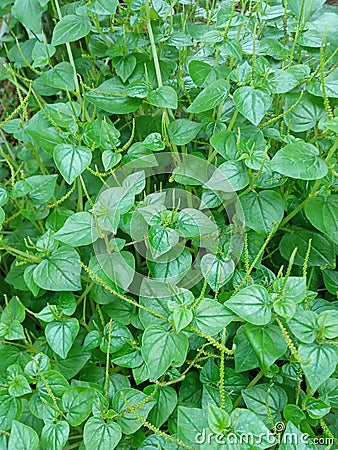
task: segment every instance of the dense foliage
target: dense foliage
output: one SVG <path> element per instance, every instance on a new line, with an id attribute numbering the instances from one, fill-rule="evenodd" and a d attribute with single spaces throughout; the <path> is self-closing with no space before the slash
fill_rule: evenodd
<path id="1" fill-rule="evenodd" d="M 0 450 L 123 449 L 301 449 L 338 448 L 338 346 L 337 212 L 338 82 L 338 8 L 324 6 L 324 0 L 244 0 L 240 1 L 98 0 L 1 0 L 0 65 L 1 94 L 0 161 L 1 278 L 0 367 Z"/>

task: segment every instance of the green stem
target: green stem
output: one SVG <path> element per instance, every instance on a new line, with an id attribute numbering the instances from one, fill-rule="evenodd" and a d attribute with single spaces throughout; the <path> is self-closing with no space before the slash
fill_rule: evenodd
<path id="1" fill-rule="evenodd" d="M 152 55 L 153 57 L 158 87 L 162 87 L 163 85 L 158 55 L 151 23 L 149 0 L 146 0 L 146 21 L 151 47 Z M 165 125 L 168 126 L 169 124 L 169 114 L 173 119 L 175 118 L 173 112 L 169 109 L 165 108 L 163 112 L 163 116 Z M 172 144 L 173 149 L 177 154 L 177 148 L 175 144 Z"/>
<path id="2" fill-rule="evenodd" d="M 66 46 L 69 61 L 73 69 L 74 77 L 75 90 L 79 99 L 80 99 L 81 96 L 79 84 L 77 76 L 77 73 L 73 56 L 70 44 L 67 41 Z M 60 20 L 62 19 L 62 15 L 58 0 L 55 0 L 55 5 L 59 19 Z"/>
<path id="3" fill-rule="evenodd" d="M 237 108 L 236 108 L 234 112 L 230 122 L 228 126 L 228 130 L 230 131 L 232 130 L 236 120 L 239 112 Z"/>
<path id="4" fill-rule="evenodd" d="M 24 257 L 24 258 L 29 260 L 33 263 L 39 263 L 43 260 L 42 259 L 38 257 L 14 248 L 6 245 L 3 241 L 1 243 L 2 247 L 0 247 L 0 250 L 6 250 L 6 251 L 14 256 L 16 255 Z"/>
<path id="5" fill-rule="evenodd" d="M 90 282 L 92 283 L 87 284 L 87 286 L 85 290 L 78 299 L 76 303 L 77 307 L 88 294 L 94 285 L 94 282 Z"/>
<path id="6" fill-rule="evenodd" d="M 83 210 L 83 196 L 82 187 L 81 183 L 78 183 L 78 193 L 77 208 L 77 212 L 82 212 Z"/>
<path id="7" fill-rule="evenodd" d="M 159 87 L 163 86 L 162 78 L 160 68 L 155 41 L 153 32 L 151 24 L 150 11 L 149 4 L 149 0 L 147 0 L 146 3 L 146 20 L 149 37 L 151 46 L 152 54 L 154 62 L 155 69 L 158 85 Z"/>

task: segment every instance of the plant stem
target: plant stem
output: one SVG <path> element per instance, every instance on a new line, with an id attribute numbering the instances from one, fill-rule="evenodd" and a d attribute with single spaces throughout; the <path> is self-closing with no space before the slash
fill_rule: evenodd
<path id="1" fill-rule="evenodd" d="M 3 241 L 1 243 L 2 247 L 0 247 L 0 250 L 5 250 L 9 253 L 13 254 L 13 256 L 17 255 L 20 256 L 24 257 L 24 258 L 29 260 L 33 263 L 39 263 L 42 261 L 41 258 L 38 257 L 14 248 L 6 245 Z"/>
<path id="2" fill-rule="evenodd" d="M 151 24 L 150 11 L 149 4 L 149 0 L 147 0 L 146 3 L 146 20 L 149 37 L 151 46 L 152 55 L 153 57 L 157 81 L 159 87 L 163 86 L 162 78 L 160 68 L 155 41 Z"/>
<path id="3" fill-rule="evenodd" d="M 232 130 L 236 120 L 239 112 L 237 108 L 236 108 L 234 112 L 230 122 L 228 126 L 228 130 L 230 131 Z"/>
<path id="4" fill-rule="evenodd" d="M 73 69 L 74 77 L 75 90 L 79 99 L 80 99 L 81 96 L 79 84 L 77 77 L 77 73 L 73 56 L 70 44 L 67 41 L 66 46 L 69 61 Z M 58 0 L 53 0 L 55 1 L 55 5 L 59 19 L 60 20 L 62 19 L 62 15 Z"/>

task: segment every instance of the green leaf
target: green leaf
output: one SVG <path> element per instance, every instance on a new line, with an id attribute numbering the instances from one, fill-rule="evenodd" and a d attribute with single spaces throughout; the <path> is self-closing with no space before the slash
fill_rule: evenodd
<path id="1" fill-rule="evenodd" d="M 65 360 L 58 358 L 54 368 L 64 375 L 67 379 L 71 379 L 75 377 L 86 364 L 90 360 L 91 353 L 85 350 L 77 344 L 75 343 L 72 347 L 68 354 Z"/>
<path id="2" fill-rule="evenodd" d="M 100 15 L 98 16 L 107 15 L 105 16 L 115 14 L 118 2 L 118 0 L 93 0 L 88 4 L 86 6 L 90 12 Z"/>
<path id="3" fill-rule="evenodd" d="M 291 299 L 281 298 L 282 299 L 277 299 L 273 304 L 273 308 L 276 313 L 277 314 L 287 319 L 291 319 L 295 314 L 296 310 L 296 305 Z"/>
<path id="4" fill-rule="evenodd" d="M 59 144 L 54 148 L 53 156 L 55 163 L 61 174 L 68 184 L 72 184 L 76 177 L 80 175 L 90 163 L 92 159 L 92 153 L 88 148 L 79 146 L 79 148 L 71 144 Z"/>
<path id="5" fill-rule="evenodd" d="M 91 259 L 89 266 L 93 271 L 107 282 L 109 283 L 113 282 L 115 286 L 127 290 L 133 280 L 135 273 L 135 261 L 132 253 L 124 251 L 115 251 L 110 254 L 105 251 L 100 254 L 98 253 L 99 261 L 95 257 Z"/>
<path id="6" fill-rule="evenodd" d="M 148 368 L 150 377 L 150 381 L 154 381 L 163 375 L 167 371 L 171 364 L 175 363 L 180 365 L 184 362 L 188 348 L 188 340 L 185 334 L 181 332 L 168 331 L 159 326 L 151 326 L 146 328 L 142 338 L 142 355 Z M 158 357 L 154 358 L 155 353 Z"/>
<path id="7" fill-rule="evenodd" d="M 284 355 L 287 349 L 287 345 L 281 332 L 279 327 L 276 325 L 259 326 L 250 324 L 245 324 L 243 328 L 244 333 L 248 339 L 259 361 L 261 369 L 266 373 L 273 363 L 279 358 Z"/>
<path id="8" fill-rule="evenodd" d="M 36 432 L 31 427 L 24 424 L 15 420 L 12 423 L 12 427 L 10 436 L 8 444 L 8 450 L 34 450 L 38 449 L 39 443 L 39 438 Z"/>
<path id="9" fill-rule="evenodd" d="M 61 62 L 55 66 L 51 69 L 45 72 L 41 76 L 41 81 L 52 88 L 68 90 L 75 90 L 74 71 L 70 63 L 66 62 Z"/>
<path id="10" fill-rule="evenodd" d="M 318 390 L 321 396 L 325 396 L 325 400 L 329 402 L 332 408 L 336 408 L 338 403 L 338 380 L 334 378 L 330 378 L 320 386 Z"/>
<path id="11" fill-rule="evenodd" d="M 124 346 L 121 350 L 115 353 L 111 359 L 113 363 L 122 367 L 133 368 L 138 368 L 144 364 L 144 362 L 140 352 L 140 350 L 132 348 L 129 344 Z"/>
<path id="12" fill-rule="evenodd" d="M 158 313 L 164 318 L 160 317 L 155 316 L 146 310 L 142 308 L 139 314 L 140 320 L 142 324 L 145 328 L 152 325 L 157 325 L 168 328 L 168 322 L 165 318 L 169 319 L 170 314 L 171 314 L 167 304 L 162 298 L 157 298 L 156 294 L 146 293 L 148 294 L 140 297 L 140 304 L 147 307 L 149 309 Z"/>
<path id="13" fill-rule="evenodd" d="M 330 377 L 335 370 L 338 360 L 338 355 L 337 348 L 331 345 L 325 344 L 318 344 L 314 343 L 312 344 L 300 344 L 298 351 L 300 357 L 302 361 L 302 369 L 310 385 L 311 389 L 315 390 Z"/>
<path id="14" fill-rule="evenodd" d="M 251 192 L 241 197 L 241 201 L 245 217 L 245 222 L 248 227 L 260 234 L 265 235 L 269 234 L 273 226 L 273 222 L 276 222 L 275 228 L 276 230 L 284 215 L 284 205 L 283 200 L 280 194 L 273 190 L 265 190 L 258 192 Z"/>
<path id="15" fill-rule="evenodd" d="M 81 267 L 79 263 L 79 256 L 77 252 L 69 247 L 63 246 L 51 253 L 51 256 L 44 260 L 39 264 L 38 264 L 34 270 L 33 275 L 34 282 L 43 289 L 54 291 L 72 291 L 81 289 L 80 275 L 81 273 Z"/>
<path id="16" fill-rule="evenodd" d="M 27 129 L 26 132 L 32 137 L 36 144 L 40 146 L 45 151 L 52 155 L 54 150 L 55 146 L 59 144 L 65 143 L 65 140 L 61 137 L 59 132 L 53 127 L 41 129 Z"/>
<path id="17" fill-rule="evenodd" d="M 132 412 L 128 412 L 130 407 L 137 405 L 146 399 L 147 395 L 133 388 L 124 388 L 119 390 L 118 390 L 114 396 L 112 403 L 112 409 L 122 416 L 117 419 L 117 424 L 120 426 L 123 433 L 128 435 L 132 435 L 143 425 L 135 416 Z M 152 398 L 137 408 L 137 412 L 142 418 L 146 419 L 155 402 Z"/>
<path id="18" fill-rule="evenodd" d="M 242 393 L 243 398 L 248 408 L 257 414 L 269 428 L 271 426 L 270 417 L 272 416 L 274 423 L 276 423 L 282 419 L 281 414 L 288 401 L 287 393 L 279 386 L 270 386 L 264 383 L 243 390 Z M 267 403 L 269 406 L 269 415 L 267 409 Z M 271 412 L 271 416 L 269 416 Z"/>
<path id="19" fill-rule="evenodd" d="M 0 207 L 4 206 L 8 201 L 9 199 L 9 194 L 5 187 L 1 184 L 0 185 Z"/>
<path id="20" fill-rule="evenodd" d="M 5 308 L 3 310 L 1 314 L 1 322 L 3 322 L 10 323 L 13 319 L 21 323 L 22 322 L 24 321 L 26 315 L 24 306 L 22 304 L 19 300 L 18 297 L 13 297 L 7 304 Z"/>
<path id="21" fill-rule="evenodd" d="M 32 51 L 33 67 L 43 67 L 47 65 L 48 65 L 49 59 L 51 57 L 55 55 L 56 49 L 55 47 L 49 44 L 44 43 L 40 42 L 36 42 Z"/>
<path id="22" fill-rule="evenodd" d="M 268 93 L 262 90 L 253 88 L 248 86 L 244 86 L 239 88 L 234 92 L 233 97 L 234 101 L 239 112 L 254 125 L 258 125 L 262 120 L 264 116 L 269 109 L 272 103 L 272 99 Z"/>
<path id="23" fill-rule="evenodd" d="M 124 82 L 130 77 L 136 66 L 137 60 L 135 56 L 130 54 L 122 57 L 119 57 L 113 60 L 113 65 L 115 69 L 116 73 L 122 80 Z"/>
<path id="24" fill-rule="evenodd" d="M 271 319 L 271 311 L 270 307 L 271 301 L 270 297 L 266 289 L 262 286 L 256 285 L 252 285 L 242 289 L 234 296 L 225 302 L 225 306 L 231 310 L 240 317 L 250 323 L 257 325 L 265 325 L 269 323 Z"/>
<path id="25" fill-rule="evenodd" d="M 215 81 L 216 75 L 212 70 L 212 66 L 204 61 L 200 61 L 196 59 L 190 61 L 188 68 L 189 73 L 194 83 L 198 86 L 204 87 L 211 83 Z"/>
<path id="26" fill-rule="evenodd" d="M 112 114 L 125 114 L 133 112 L 137 110 L 141 103 L 141 99 L 129 97 L 125 87 L 118 77 L 112 77 L 97 87 L 97 91 L 91 91 L 86 94 L 86 97 L 90 103 Z"/>
<path id="27" fill-rule="evenodd" d="M 0 323 L 0 336 L 4 337 L 8 340 L 16 340 L 25 339 L 25 335 L 23 326 L 20 324 L 18 320 L 14 319 L 8 324 L 4 323 L 4 322 Z"/>
<path id="28" fill-rule="evenodd" d="M 203 430 L 205 429 L 209 430 L 207 426 L 208 425 L 207 418 L 207 410 L 196 408 L 191 408 L 183 406 L 178 406 L 178 437 L 185 442 L 188 441 L 192 442 L 195 446 L 199 437 L 202 437 Z"/>
<path id="29" fill-rule="evenodd" d="M 308 20 L 311 16 L 313 14 L 322 7 L 322 6 L 325 2 L 325 0 L 304 0 L 300 3 L 296 0 L 289 0 L 288 7 L 295 16 L 300 19 L 304 20 Z"/>
<path id="30" fill-rule="evenodd" d="M 328 74 L 324 79 L 326 95 L 332 98 L 338 98 L 337 89 L 338 91 L 338 70 L 336 68 Z M 322 81 L 319 78 L 315 79 L 308 83 L 307 88 L 308 92 L 314 95 L 319 97 L 323 97 Z"/>
<path id="31" fill-rule="evenodd" d="M 70 316 L 75 312 L 77 305 L 76 300 L 73 294 L 71 293 L 65 292 L 60 294 L 56 302 L 58 310 L 62 312 L 64 314 Z"/>
<path id="32" fill-rule="evenodd" d="M 221 54 L 225 54 L 225 55 L 233 57 L 240 61 L 242 60 L 242 48 L 240 42 L 237 40 L 233 40 L 227 39 L 229 40 L 224 40 L 218 48 Z"/>
<path id="33" fill-rule="evenodd" d="M 212 217 L 208 217 L 205 213 L 199 210 L 192 208 L 185 208 L 180 211 L 176 217 L 175 229 L 186 238 L 191 238 L 203 240 L 203 236 L 207 241 L 208 237 L 213 238 L 217 239 L 218 234 L 218 230 L 217 225 L 214 221 Z"/>
<path id="34" fill-rule="evenodd" d="M 291 228 L 282 238 L 279 245 L 279 249 L 282 256 L 287 260 L 289 260 L 292 253 L 297 246 L 297 252 L 294 259 L 294 264 L 301 266 L 303 266 L 307 251 L 310 238 L 311 240 L 311 248 L 308 262 L 308 266 L 328 266 L 331 268 L 335 267 L 335 254 L 334 247 L 331 240 L 320 234 L 298 227 Z"/>
<path id="35" fill-rule="evenodd" d="M 209 404 L 208 407 L 208 423 L 211 430 L 215 433 L 225 433 L 225 431 L 229 426 L 230 422 L 230 418 L 228 413 L 223 409 L 211 404 Z"/>
<path id="36" fill-rule="evenodd" d="M 39 353 L 34 356 L 33 356 L 31 361 L 25 366 L 24 372 L 26 375 L 33 376 L 38 376 L 39 372 L 39 370 L 43 372 L 45 372 L 51 368 L 50 364 L 49 359 L 46 355 L 42 353 Z"/>
<path id="37" fill-rule="evenodd" d="M 30 30 L 37 33 L 41 33 L 42 26 L 41 23 L 41 17 L 42 13 L 46 10 L 46 6 L 39 0 L 15 0 L 14 4 L 11 11 L 14 17 L 19 20 L 22 24 Z"/>
<path id="38" fill-rule="evenodd" d="M 277 442 L 273 434 L 267 427 L 261 419 L 253 412 L 249 410 L 237 408 L 232 413 L 230 417 L 234 433 L 238 436 L 251 436 L 254 438 L 249 442 L 251 443 L 259 448 L 271 448 L 271 446 Z"/>
<path id="39" fill-rule="evenodd" d="M 338 272 L 335 270 L 331 270 L 327 269 L 322 272 L 325 285 L 326 288 L 331 294 L 336 295 L 338 291 Z"/>
<path id="40" fill-rule="evenodd" d="M 104 117 L 96 119 L 92 122 L 86 122 L 84 125 L 85 134 L 84 132 L 84 143 L 91 149 L 95 148 L 100 147 L 107 150 L 116 149 L 120 144 L 120 133 L 119 131 L 110 120 L 108 117 Z"/>
<path id="41" fill-rule="evenodd" d="M 64 243 L 73 247 L 88 245 L 95 241 L 97 239 L 98 235 L 96 228 L 93 222 L 93 219 L 91 214 L 87 212 L 79 212 L 69 217 L 66 221 L 64 225 L 58 232 L 54 234 L 54 238 Z"/>
<path id="42" fill-rule="evenodd" d="M 187 110 L 188 112 L 193 113 L 199 113 L 210 110 L 219 105 L 222 101 L 226 100 L 229 94 L 229 85 L 228 81 L 224 80 L 217 80 L 208 86 L 201 92 L 197 96 Z"/>
<path id="43" fill-rule="evenodd" d="M 266 80 L 266 85 L 270 92 L 275 94 L 275 93 L 279 94 L 288 92 L 295 88 L 299 84 L 299 80 L 290 72 L 286 69 L 287 70 L 280 69 L 276 69 L 268 75 L 267 82 Z"/>
<path id="44" fill-rule="evenodd" d="M 225 307 L 220 303 L 212 299 L 204 298 L 194 310 L 194 316 L 193 325 L 200 329 L 203 332 L 212 336 L 215 335 L 225 328 L 235 317 L 234 314 Z"/>
<path id="45" fill-rule="evenodd" d="M 304 439 L 304 433 L 291 422 L 288 422 L 283 435 L 286 436 L 293 436 L 292 440 L 290 439 L 282 439 L 279 449 L 282 450 L 318 450 L 318 447 L 309 439 Z"/>
<path id="46" fill-rule="evenodd" d="M 202 125 L 187 119 L 178 119 L 168 124 L 168 135 L 172 142 L 176 145 L 185 145 L 195 139 L 202 127 Z"/>
<path id="47" fill-rule="evenodd" d="M 291 300 L 295 303 L 301 303 L 305 299 L 306 295 L 306 277 L 297 277 L 291 276 L 286 279 L 283 277 L 277 279 L 273 284 L 274 292 L 278 293 L 285 299 Z"/>
<path id="48" fill-rule="evenodd" d="M 173 318 L 174 324 L 176 331 L 180 332 L 190 324 L 193 318 L 193 315 L 191 311 L 183 308 L 176 308 L 173 313 Z"/>
<path id="49" fill-rule="evenodd" d="M 101 342 L 101 336 L 99 332 L 100 331 L 94 330 L 88 333 L 83 343 L 83 349 L 86 350 L 91 350 L 99 346 Z"/>
<path id="50" fill-rule="evenodd" d="M 144 440 L 138 448 L 140 449 L 138 450 L 157 450 L 162 447 L 162 449 L 165 445 L 165 438 L 159 436 L 155 434 L 151 434 Z"/>
<path id="51" fill-rule="evenodd" d="M 227 161 L 220 165 L 205 185 L 209 189 L 213 191 L 232 192 L 241 190 L 249 184 L 249 177 L 246 169 L 242 161 Z"/>
<path id="52" fill-rule="evenodd" d="M 95 395 L 95 391 L 89 388 L 85 387 L 76 386 L 72 386 L 65 391 L 62 397 L 62 406 L 66 416 L 67 420 L 72 427 L 76 427 L 82 424 L 86 420 L 90 413 L 92 408 L 92 403 Z"/>
<path id="53" fill-rule="evenodd" d="M 233 260 L 229 258 L 222 258 L 218 256 L 211 254 L 206 254 L 202 257 L 201 264 L 201 270 L 204 277 L 207 278 L 208 285 L 215 291 L 227 283 L 234 271 L 235 267 Z"/>
<path id="54" fill-rule="evenodd" d="M 163 255 L 164 262 L 158 260 L 154 261 L 147 259 L 147 265 L 152 276 L 155 278 L 164 282 L 169 282 L 173 283 L 176 282 L 184 277 L 191 267 L 192 259 L 191 253 L 185 247 L 178 257 L 173 255 L 170 251 Z M 175 248 L 173 248 L 171 252 L 175 252 Z"/>
<path id="55" fill-rule="evenodd" d="M 327 339 L 334 339 L 338 337 L 338 311 L 331 309 L 333 310 L 326 310 L 321 312 L 317 320 L 319 327 L 319 335 Z"/>
<path id="56" fill-rule="evenodd" d="M 54 422 L 47 422 L 44 426 L 41 433 L 41 445 L 43 450 L 62 450 L 66 444 L 69 436 L 70 429 L 69 425 L 66 421 L 61 420 Z"/>
<path id="57" fill-rule="evenodd" d="M 165 148 L 165 144 L 162 139 L 162 137 L 160 133 L 151 133 L 146 137 L 142 143 L 143 146 L 152 151 L 160 151 L 164 149 Z"/>
<path id="58" fill-rule="evenodd" d="M 177 404 L 177 395 L 176 390 L 169 386 L 160 386 L 153 398 L 156 402 L 154 406 L 149 413 L 148 420 L 157 427 L 161 427 L 167 420 L 173 412 Z M 156 388 L 152 385 L 145 387 L 144 392 L 149 395 Z"/>
<path id="59" fill-rule="evenodd" d="M 0 401 L 1 399 L 0 408 L 0 419 L 1 429 L 6 430 L 10 429 L 14 420 L 19 418 L 22 413 L 22 404 L 20 399 L 14 398 L 10 396 L 6 390 L 0 390 Z M 15 439 L 13 437 L 12 450 L 16 450 L 15 443 Z M 10 355 L 2 353 L 2 357 L 10 356 L 10 361 L 13 357 L 13 355 Z M 23 447 L 24 450 L 29 450 L 31 448 Z M 16 358 L 18 353 L 15 353 Z"/>
<path id="60" fill-rule="evenodd" d="M 313 145 L 309 143 L 297 141 L 297 142 L 287 145 L 276 153 L 271 162 L 272 170 L 293 178 L 307 180 L 314 180 L 323 178 L 328 173 L 328 168 L 323 159 L 319 157 L 319 150 Z"/>
<path id="61" fill-rule="evenodd" d="M 338 134 L 338 117 L 333 117 L 333 118 L 325 122 L 324 121 L 323 128 L 326 129 L 330 130 Z"/>
<path id="62" fill-rule="evenodd" d="M 317 197 L 309 198 L 305 206 L 305 212 L 306 216 L 313 226 L 322 232 L 330 238 L 338 245 L 338 195 L 331 195 L 326 197 Z"/>
<path id="63" fill-rule="evenodd" d="M 114 422 L 105 422 L 102 418 L 98 417 L 91 417 L 86 423 L 84 427 L 84 433 L 83 437 L 86 450 L 99 450 L 114 449 L 118 444 L 122 436 L 121 428 L 119 424 Z"/>
<path id="64" fill-rule="evenodd" d="M 285 420 L 289 421 L 290 420 L 293 424 L 298 425 L 300 424 L 303 419 L 306 419 L 306 415 L 299 406 L 292 404 L 287 404 L 284 409 L 283 413 Z"/>
<path id="65" fill-rule="evenodd" d="M 312 343 L 316 339 L 318 326 L 317 321 L 317 314 L 313 311 L 307 311 L 297 307 L 296 313 L 291 320 L 288 321 L 288 326 L 291 331 L 296 337 L 299 341 L 306 343 Z"/>
<path id="66" fill-rule="evenodd" d="M 102 154 L 102 162 L 104 166 L 104 169 L 107 171 L 112 168 L 116 166 L 121 160 L 122 159 L 122 155 L 118 153 L 115 153 L 111 150 L 105 150 Z"/>
<path id="67" fill-rule="evenodd" d="M 178 99 L 176 91 L 172 87 L 168 86 L 161 86 L 154 91 L 151 91 L 148 95 L 148 101 L 153 105 L 162 108 L 177 109 L 178 105 Z"/>
<path id="68" fill-rule="evenodd" d="M 308 94 L 304 94 L 299 102 L 294 106 L 299 99 L 299 93 L 288 93 L 285 98 L 285 102 L 284 106 L 285 110 L 292 110 L 286 114 L 285 119 L 287 125 L 293 132 L 301 132 L 311 130 L 321 119 L 325 119 L 327 116 L 323 104 L 322 99 L 320 99 Z"/>
<path id="69" fill-rule="evenodd" d="M 213 135 L 210 139 L 210 143 L 215 150 L 226 160 L 236 160 L 238 156 L 236 146 L 236 140 L 234 132 L 228 131 L 222 131 Z"/>
<path id="70" fill-rule="evenodd" d="M 311 397 L 307 399 L 306 400 L 305 404 L 307 412 L 312 419 L 317 419 L 321 418 L 325 416 L 330 412 L 331 408 L 331 407 L 328 403 L 321 399 Z"/>
<path id="71" fill-rule="evenodd" d="M 24 196 L 28 194 L 34 204 L 39 205 L 46 203 L 52 196 L 54 192 L 56 184 L 57 179 L 58 175 L 34 175 L 36 176 L 29 177 L 24 180 L 20 180 L 16 182 L 12 191 L 11 196 L 15 198 Z"/>
<path id="72" fill-rule="evenodd" d="M 67 103 L 59 102 L 45 104 L 44 107 L 50 118 L 49 120 L 52 125 L 56 123 L 56 124 L 62 128 L 69 129 L 76 129 L 78 125 L 77 118 L 81 113 L 81 105 L 77 102 L 73 101 L 71 102 L 65 102 Z"/>
<path id="73" fill-rule="evenodd" d="M 131 333 L 127 327 L 120 324 L 114 321 L 111 325 L 107 323 L 103 331 L 102 341 L 100 347 L 103 352 L 108 352 L 108 344 L 110 340 L 109 352 L 113 353 L 117 352 L 123 348 L 127 343 L 133 339 L 133 337 Z M 109 332 L 111 326 L 111 334 L 109 338 Z"/>
<path id="74" fill-rule="evenodd" d="M 57 309 L 56 305 L 48 305 L 42 309 L 36 316 L 38 319 L 42 321 L 47 323 L 52 322 L 55 318 L 56 313 L 57 315 Z"/>
<path id="75" fill-rule="evenodd" d="M 177 231 L 169 227 L 165 227 L 160 224 L 155 224 L 149 228 L 148 235 L 150 245 L 152 250 L 152 254 L 157 257 L 167 252 L 177 244 L 179 240 L 179 235 Z"/>
<path id="76" fill-rule="evenodd" d="M 48 323 L 45 330 L 46 339 L 51 349 L 59 356 L 64 359 L 66 358 L 70 350 L 79 331 L 79 324 L 77 318 L 70 318 L 68 319 L 62 319 Z"/>
<path id="77" fill-rule="evenodd" d="M 147 97 L 149 93 L 149 87 L 145 80 L 136 80 L 126 86 L 125 90 L 125 94 L 129 96 L 130 97 L 136 97 L 142 99 Z"/>
<path id="78" fill-rule="evenodd" d="M 25 376 L 23 375 L 18 374 L 10 383 L 9 390 L 8 389 L 9 394 L 13 397 L 19 397 L 28 393 L 32 392 L 32 390 Z"/>
<path id="79" fill-rule="evenodd" d="M 122 183 L 122 187 L 127 188 L 127 191 L 135 195 L 140 193 L 144 190 L 146 183 L 144 170 L 140 170 L 132 173 L 125 178 Z M 120 204 L 119 207 L 121 207 Z"/>
<path id="80" fill-rule="evenodd" d="M 90 32 L 91 28 L 91 22 L 87 16 L 80 16 L 73 14 L 69 14 L 61 19 L 56 25 L 54 29 L 51 43 L 55 46 L 67 43 L 76 41 L 84 37 Z"/>

